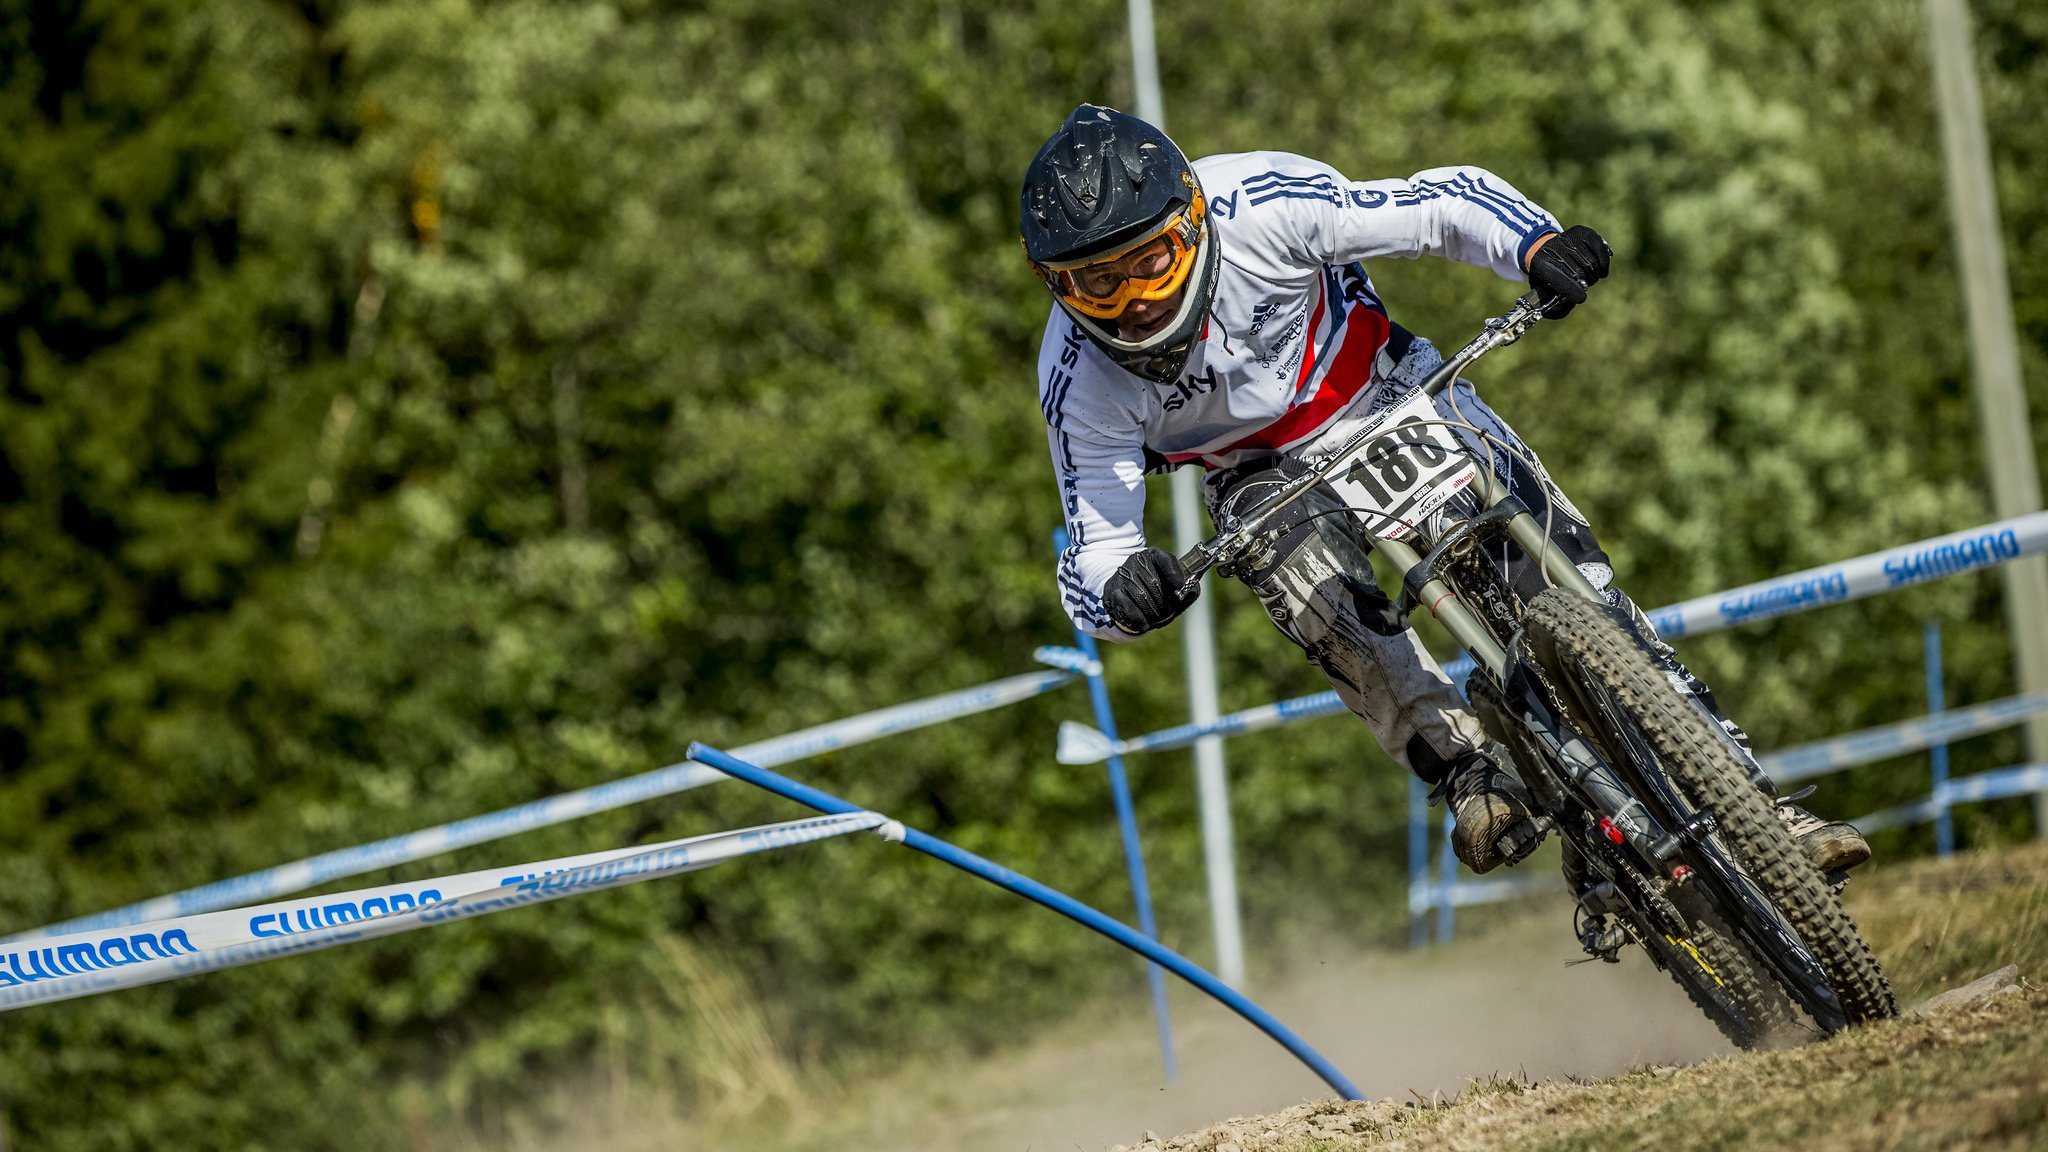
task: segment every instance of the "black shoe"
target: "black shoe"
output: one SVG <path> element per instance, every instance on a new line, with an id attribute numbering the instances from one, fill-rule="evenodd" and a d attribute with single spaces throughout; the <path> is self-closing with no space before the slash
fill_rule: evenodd
<path id="1" fill-rule="evenodd" d="M 1790 801 L 1779 801 L 1772 809 L 1792 835 L 1803 853 L 1825 877 L 1843 872 L 1869 861 L 1871 854 L 1867 841 L 1853 825 L 1843 821 L 1825 821 Z"/>
<path id="2" fill-rule="evenodd" d="M 1473 872 L 1483 874 L 1504 863 L 1513 863 L 1498 850 L 1503 837 L 1531 820 L 1531 809 L 1523 798 L 1519 781 L 1501 766 L 1507 751 L 1497 743 L 1489 743 L 1484 749 L 1460 756 L 1432 798 L 1447 797 L 1453 819 L 1452 844 L 1455 855 Z M 1527 854 L 1541 837 L 1531 834 L 1514 836 L 1519 848 L 1515 860 Z"/>

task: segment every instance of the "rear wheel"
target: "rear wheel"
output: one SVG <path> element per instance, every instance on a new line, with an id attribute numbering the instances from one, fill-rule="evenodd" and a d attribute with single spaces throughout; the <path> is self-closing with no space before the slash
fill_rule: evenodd
<path id="1" fill-rule="evenodd" d="M 1868 946 L 1819 873 L 1802 854 L 1749 776 L 1749 767 L 1724 741 L 1699 706 L 1672 686 L 1660 664 L 1627 627 L 1602 606 L 1560 589 L 1549 589 L 1531 601 L 1524 619 L 1530 654 L 1552 679 L 1568 711 L 1588 735 L 1596 738 L 1618 769 L 1640 776 L 1659 771 L 1676 786 L 1682 807 L 1659 803 L 1656 787 L 1644 787 L 1645 799 L 1674 830 L 1687 819 L 1705 816 L 1714 826 L 1702 839 L 1740 869 L 1808 949 L 1833 993 L 1804 986 L 1790 974 L 1798 966 L 1772 950 L 1772 931 L 1745 915 L 1737 892 L 1709 901 L 1748 952 L 1780 961 L 1752 967 L 1773 973 L 1828 1032 L 1840 1025 L 1897 1015 L 1890 987 Z"/>
<path id="2" fill-rule="evenodd" d="M 1654 891 L 1640 876 L 1616 876 L 1615 885 L 1634 884 L 1638 895 L 1621 899 L 1634 912 L 1618 913 L 1628 933 L 1658 967 L 1672 977 L 1693 1003 L 1733 1044 L 1744 1049 L 1778 1045 L 1803 1036 L 1794 1006 L 1693 888 L 1680 889 L 1671 901 Z M 1581 848 L 1567 839 L 1564 844 L 1564 876 L 1575 896 L 1597 886 Z M 1596 843 L 1589 848 L 1598 853 L 1602 846 Z M 1662 905 L 1661 915 L 1651 906 Z"/>
<path id="3" fill-rule="evenodd" d="M 1723 1027 L 1723 1032 L 1742 1048 L 1773 1047 L 1812 1037 L 1811 1027 L 1801 1023 L 1800 1013 L 1764 967 L 1760 965 L 1698 891 L 1682 893 L 1676 902 L 1691 926 L 1691 940 L 1699 960 L 1703 961 L 1712 979 L 1740 1009 L 1748 1036 L 1741 1039 Z M 1697 1005 L 1701 997 L 1688 989 Z"/>
<path id="4" fill-rule="evenodd" d="M 1642 945 L 1728 1039 L 1744 1050 L 1764 1046 L 1794 1031 L 1794 1009 L 1782 992 L 1757 970 L 1746 951 L 1704 921 L 1696 921 L 1685 936 L 1656 934 Z"/>

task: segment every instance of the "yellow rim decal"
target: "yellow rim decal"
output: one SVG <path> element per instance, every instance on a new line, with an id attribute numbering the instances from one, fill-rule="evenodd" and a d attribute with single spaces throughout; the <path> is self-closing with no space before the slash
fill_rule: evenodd
<path id="1" fill-rule="evenodd" d="M 1666 938 L 1672 945 L 1685 951 L 1716 984 L 1725 987 L 1725 983 L 1721 979 L 1718 974 L 1704 959 L 1689 939 L 1678 938 L 1667 934 Z"/>

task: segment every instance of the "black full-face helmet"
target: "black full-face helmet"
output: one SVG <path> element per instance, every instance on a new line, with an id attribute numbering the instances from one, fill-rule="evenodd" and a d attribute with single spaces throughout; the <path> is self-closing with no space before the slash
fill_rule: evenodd
<path id="1" fill-rule="evenodd" d="M 1198 180 L 1183 154 L 1164 133 L 1141 119 L 1110 109 L 1083 103 L 1038 151 L 1026 172 L 1021 198 L 1021 238 L 1028 260 L 1062 307 L 1118 365 L 1160 383 L 1176 379 L 1187 363 L 1214 293 L 1219 258 Z M 1132 341 L 1120 337 L 1116 318 L 1134 300 L 1166 300 L 1185 289 L 1176 312 L 1153 333 Z"/>

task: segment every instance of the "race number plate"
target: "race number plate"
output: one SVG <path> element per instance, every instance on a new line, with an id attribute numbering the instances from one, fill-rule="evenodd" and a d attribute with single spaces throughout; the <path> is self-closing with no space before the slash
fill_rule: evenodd
<path id="1" fill-rule="evenodd" d="M 1431 421 L 1440 419 L 1430 398 L 1418 389 L 1399 405 L 1383 414 L 1372 426 L 1374 434 L 1326 472 L 1326 481 L 1356 510 L 1376 537 L 1393 540 L 1415 529 L 1430 514 L 1474 480 L 1478 469 L 1448 427 Z"/>

